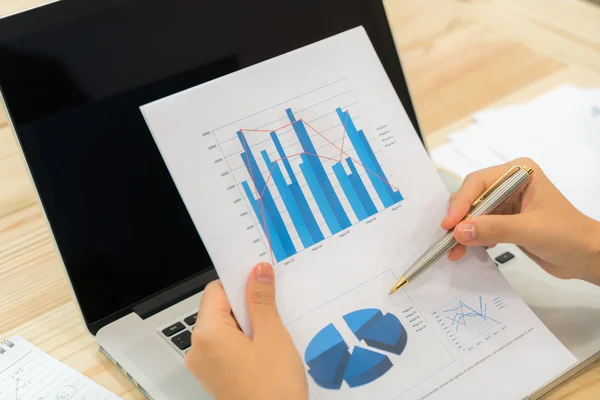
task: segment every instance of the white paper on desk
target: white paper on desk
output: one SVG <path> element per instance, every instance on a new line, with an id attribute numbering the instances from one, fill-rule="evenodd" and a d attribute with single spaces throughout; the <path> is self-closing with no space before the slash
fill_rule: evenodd
<path id="1" fill-rule="evenodd" d="M 576 120 L 588 120 L 600 117 L 596 115 L 600 112 L 600 88 L 588 89 L 579 88 L 571 84 L 566 84 L 557 87 L 530 101 L 519 104 L 486 110 L 475 113 L 473 117 L 476 122 L 481 125 L 493 126 L 499 123 L 510 123 L 517 124 L 524 120 L 540 123 L 565 119 Z"/>
<path id="2" fill-rule="evenodd" d="M 363 28 L 358 28 L 142 107 L 142 111 L 189 212 L 211 256 L 242 329 L 251 332 L 244 299 L 246 281 L 253 264 L 273 259 L 269 244 L 286 255 L 275 260 L 279 312 L 306 364 L 311 394 L 316 399 L 392 399 L 520 399 L 563 371 L 576 360 L 551 334 L 510 287 L 482 249 L 474 249 L 458 264 L 441 261 L 398 295 L 388 296 L 388 290 L 403 272 L 443 231 L 438 226 L 446 210 L 448 195 L 415 132 Z M 308 214 L 302 212 L 303 197 L 307 200 Z M 332 211 L 339 200 L 342 212 Z M 354 159 L 355 171 L 346 159 Z"/>
<path id="3" fill-rule="evenodd" d="M 469 160 L 480 169 L 482 169 L 497 165 L 502 164 L 508 161 L 502 154 L 495 152 L 493 147 L 487 146 L 486 143 L 481 140 L 482 139 L 479 125 L 473 125 L 462 131 L 449 135 L 449 141 L 457 152 Z"/>
<path id="4" fill-rule="evenodd" d="M 90 379 L 38 349 L 20 336 L 15 336 L 0 344 L 0 399 L 7 400 L 119 400 L 120 398 Z"/>
<path id="5" fill-rule="evenodd" d="M 542 141 L 551 136 L 560 139 L 567 147 L 572 141 L 591 146 L 600 152 L 600 111 L 597 117 L 590 112 L 577 116 L 546 119 L 540 118 L 533 113 L 527 118 L 516 118 L 509 115 L 505 118 L 499 114 L 483 123 L 470 127 L 473 131 L 478 133 L 476 140 L 481 143 L 483 139 L 488 143 L 499 140 L 507 143 L 508 139 L 513 140 L 518 137 L 521 143 L 515 143 L 515 148 L 523 149 L 526 142 L 529 147 L 535 141 Z M 495 148 L 489 147 L 495 152 Z"/>
<path id="6" fill-rule="evenodd" d="M 531 158 L 539 164 L 549 178 L 566 197 L 581 211 L 592 218 L 600 220 L 600 133 L 591 122 L 581 120 L 577 121 L 555 121 L 543 124 L 529 125 L 523 122 L 518 127 L 510 124 L 497 124 L 494 128 L 480 129 L 480 134 L 477 138 L 480 144 L 485 144 L 503 157 L 508 160 L 526 156 Z"/>
<path id="7" fill-rule="evenodd" d="M 557 104 L 564 104 L 564 99 L 579 95 L 582 90 L 573 84 L 563 84 L 552 89 L 528 101 L 520 103 L 479 111 L 473 114 L 473 118 L 477 123 L 482 124 L 495 123 L 499 121 L 506 122 L 508 118 L 513 118 L 518 119 L 524 117 L 529 119 L 533 115 L 541 119 L 543 115 L 550 110 L 556 110 Z M 552 118 L 553 114 L 547 114 L 545 116 Z M 566 113 L 571 113 L 570 109 Z"/>
<path id="8" fill-rule="evenodd" d="M 522 137 L 537 138 L 546 136 L 547 127 L 550 127 L 553 134 L 559 130 L 553 126 L 560 126 L 560 137 L 567 141 L 575 138 L 581 142 L 586 143 L 600 150 L 600 88 L 590 89 L 583 89 L 570 85 L 563 85 L 527 103 L 502 108 L 483 111 L 473 117 L 477 121 L 476 130 L 481 131 L 497 132 L 500 136 L 505 132 L 518 131 Z M 503 129 L 502 133 L 499 128 Z"/>
<path id="9" fill-rule="evenodd" d="M 463 156 L 454 147 L 450 142 L 437 147 L 429 151 L 430 156 L 435 165 L 455 175 L 462 180 L 470 173 L 476 171 L 481 168 L 479 166 Z"/>

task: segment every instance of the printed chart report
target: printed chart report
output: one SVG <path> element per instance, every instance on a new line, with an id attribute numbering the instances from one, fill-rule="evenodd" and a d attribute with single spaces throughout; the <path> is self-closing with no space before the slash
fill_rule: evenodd
<path id="1" fill-rule="evenodd" d="M 462 261 L 451 264 L 443 259 L 404 290 L 388 297 L 389 288 L 443 231 L 438 227 L 446 209 L 448 195 L 415 132 L 362 26 L 146 105 L 140 108 L 174 181 L 219 274 L 241 329 L 251 335 L 244 294 L 249 271 L 261 260 L 275 264 L 279 311 L 304 361 L 313 399 L 358 399 L 374 396 L 381 399 L 522 398 L 554 378 L 571 365 L 575 360 L 521 300 L 481 249 L 471 249 Z"/>

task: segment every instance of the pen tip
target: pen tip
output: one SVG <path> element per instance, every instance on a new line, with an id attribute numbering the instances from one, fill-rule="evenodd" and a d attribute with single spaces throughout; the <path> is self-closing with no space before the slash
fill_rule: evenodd
<path id="1" fill-rule="evenodd" d="M 406 285 L 408 282 L 407 278 L 406 277 L 402 277 L 392 288 L 389 293 L 388 296 L 394 293 L 399 289 Z"/>

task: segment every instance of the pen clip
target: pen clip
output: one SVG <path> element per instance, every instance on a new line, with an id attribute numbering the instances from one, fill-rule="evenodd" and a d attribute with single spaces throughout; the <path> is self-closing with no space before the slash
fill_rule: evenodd
<path id="1" fill-rule="evenodd" d="M 482 193 L 472 204 L 472 208 L 476 207 L 480 202 L 484 200 L 487 196 L 511 176 L 523 167 L 518 166 L 514 166 L 511 168 Z"/>

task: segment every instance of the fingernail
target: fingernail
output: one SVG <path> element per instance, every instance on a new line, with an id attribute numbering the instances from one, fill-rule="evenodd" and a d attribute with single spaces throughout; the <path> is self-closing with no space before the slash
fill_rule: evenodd
<path id="1" fill-rule="evenodd" d="M 459 240 L 463 242 L 467 242 L 475 240 L 476 236 L 475 226 L 472 224 L 461 224 L 456 227 L 455 231 L 457 235 Z"/>
<path id="2" fill-rule="evenodd" d="M 262 283 L 269 283 L 273 282 L 274 278 L 274 272 L 273 268 L 270 264 L 266 263 L 259 263 L 255 268 L 254 272 L 255 281 Z"/>

